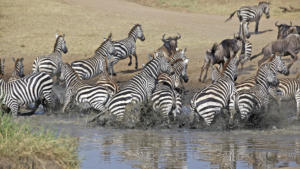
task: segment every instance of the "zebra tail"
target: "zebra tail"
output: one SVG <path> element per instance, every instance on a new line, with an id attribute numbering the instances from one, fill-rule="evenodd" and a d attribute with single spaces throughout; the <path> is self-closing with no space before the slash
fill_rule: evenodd
<path id="1" fill-rule="evenodd" d="M 225 20 L 225 22 L 229 21 L 234 15 L 237 11 L 236 9 L 233 13 L 232 12 L 228 19 Z"/>
<path id="2" fill-rule="evenodd" d="M 257 54 L 252 56 L 250 59 L 250 61 L 263 54 L 262 50 L 261 52 Z"/>

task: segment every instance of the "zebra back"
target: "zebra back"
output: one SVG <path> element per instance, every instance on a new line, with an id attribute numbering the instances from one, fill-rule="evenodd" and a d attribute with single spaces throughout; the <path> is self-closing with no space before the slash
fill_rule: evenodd
<path id="1" fill-rule="evenodd" d="M 95 55 L 92 57 L 87 59 L 75 61 L 71 63 L 71 65 L 75 72 L 79 75 L 80 79 L 87 80 L 92 78 L 99 74 L 103 73 L 107 74 L 108 60 L 111 56 L 112 55 L 114 55 L 116 51 L 114 46 L 111 40 L 112 35 L 110 33 L 108 37 L 108 38 L 104 40 L 100 46 L 95 50 Z"/>
<path id="2" fill-rule="evenodd" d="M 107 75 L 100 75 L 99 79 L 97 80 L 96 84 L 107 88 L 108 89 L 114 94 L 115 94 L 120 91 L 120 88 L 118 84 L 114 81 Z"/>

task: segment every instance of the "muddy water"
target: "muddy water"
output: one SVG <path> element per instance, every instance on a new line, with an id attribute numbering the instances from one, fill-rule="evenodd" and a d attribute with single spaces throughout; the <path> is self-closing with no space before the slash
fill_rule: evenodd
<path id="1" fill-rule="evenodd" d="M 79 118 L 70 120 L 65 118 L 49 117 L 41 115 L 29 118 L 31 122 L 37 125 L 55 129 L 60 134 L 67 134 L 73 136 L 78 137 L 80 141 L 79 148 L 79 156 L 82 161 L 80 167 L 84 169 L 105 168 L 188 168 L 228 168 L 247 169 L 249 168 L 260 169 L 286 167 L 300 167 L 300 126 L 291 126 L 284 129 L 262 130 L 245 130 L 223 131 L 207 131 L 184 129 L 137 130 L 121 129 L 95 128 L 89 128 L 84 126 L 85 118 Z"/>

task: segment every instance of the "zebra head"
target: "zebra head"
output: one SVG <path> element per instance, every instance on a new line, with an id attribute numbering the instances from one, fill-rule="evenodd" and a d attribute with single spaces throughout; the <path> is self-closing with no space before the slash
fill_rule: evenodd
<path id="1" fill-rule="evenodd" d="M 237 79 L 238 73 L 237 69 L 238 67 L 239 61 L 238 57 L 234 57 L 230 59 L 226 64 L 225 66 L 224 64 L 224 72 L 222 74 L 233 81 L 236 81 Z"/>
<path id="2" fill-rule="evenodd" d="M 128 36 L 132 36 L 136 38 L 135 39 L 139 38 L 142 42 L 143 40 L 144 42 L 145 38 L 142 27 L 140 24 L 136 24 L 130 31 L 128 35 Z"/>
<path id="3" fill-rule="evenodd" d="M 267 19 L 270 18 L 270 14 L 269 13 L 270 9 L 269 5 L 271 4 L 269 2 L 265 2 L 261 1 L 263 2 L 259 2 L 258 6 L 262 9 L 262 11 L 266 16 Z"/>
<path id="4" fill-rule="evenodd" d="M 64 41 L 65 35 L 66 34 L 60 35 L 56 34 L 56 42 L 54 46 L 54 52 L 57 51 L 61 52 L 61 51 L 66 54 L 68 51 L 65 40 Z"/>
<path id="5" fill-rule="evenodd" d="M 159 62 L 160 68 L 160 73 L 166 73 L 170 75 L 173 75 L 175 72 L 173 68 L 174 64 L 175 64 L 176 60 L 175 61 L 171 61 L 171 59 L 166 57 L 164 57 L 164 55 L 160 52 L 155 52 L 154 56 L 155 55 L 154 61 L 156 58 Z"/>
<path id="6" fill-rule="evenodd" d="M 274 72 L 278 72 L 287 76 L 288 74 L 289 76 L 289 69 L 282 60 L 281 55 L 280 57 L 279 53 L 275 53 L 275 56 L 274 54 L 272 58 L 271 56 L 272 62 L 271 60 L 271 65 L 274 71 Z"/>
<path id="7" fill-rule="evenodd" d="M 104 41 L 96 51 L 95 53 L 98 53 L 98 51 L 103 49 L 107 51 L 106 52 L 109 54 L 107 55 L 116 55 L 117 53 L 117 52 L 113 43 L 112 38 L 112 33 L 110 33 L 107 38 L 104 38 Z M 110 59 L 110 56 L 109 57 Z"/>
<path id="8" fill-rule="evenodd" d="M 182 60 L 178 60 L 178 62 L 173 64 L 175 65 L 173 67 L 175 70 L 176 74 L 177 74 L 183 79 L 185 83 L 187 83 L 189 79 L 187 73 L 187 68 L 189 60 L 185 55 L 185 53 L 187 49 L 185 48 L 186 49 L 176 51 L 176 52 L 172 59 L 175 61 L 175 60 L 180 59 Z"/>
<path id="9" fill-rule="evenodd" d="M 23 77 L 25 76 L 24 71 L 24 67 L 23 62 L 24 58 L 16 58 L 18 59 L 13 58 L 12 59 L 15 64 L 15 65 L 14 67 L 16 72 L 18 76 L 22 78 Z"/>
<path id="10" fill-rule="evenodd" d="M 0 78 L 1 80 L 4 76 L 4 70 L 5 58 L 1 59 L 0 60 Z"/>

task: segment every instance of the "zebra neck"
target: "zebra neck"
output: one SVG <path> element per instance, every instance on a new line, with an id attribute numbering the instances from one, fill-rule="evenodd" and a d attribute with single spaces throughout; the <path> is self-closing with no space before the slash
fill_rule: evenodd
<path id="1" fill-rule="evenodd" d="M 143 69 L 143 73 L 147 74 L 149 76 L 155 78 L 153 79 L 157 79 L 160 71 L 160 67 L 158 61 L 156 60 L 151 61 L 148 65 L 147 63 L 146 67 Z"/>
<path id="2" fill-rule="evenodd" d="M 60 48 L 55 48 L 53 52 L 54 53 L 59 54 L 56 56 L 60 56 L 61 57 L 62 56 L 62 52 Z"/>
<path id="3" fill-rule="evenodd" d="M 79 80 L 74 72 L 71 73 L 67 75 L 66 76 L 65 78 L 66 86 L 69 87 L 75 84 L 77 80 Z"/>
<path id="4" fill-rule="evenodd" d="M 136 42 L 137 37 L 136 36 L 134 32 L 132 33 L 128 36 L 128 39 L 134 42 Z"/>
<path id="5" fill-rule="evenodd" d="M 109 56 L 109 55 L 105 47 L 101 47 L 100 49 L 95 52 L 95 56 L 99 56 L 97 57 L 101 56 L 99 57 L 103 56 L 101 57 Z"/>

